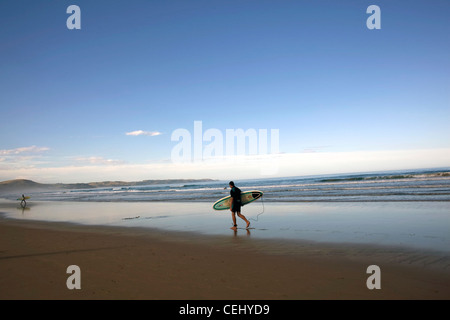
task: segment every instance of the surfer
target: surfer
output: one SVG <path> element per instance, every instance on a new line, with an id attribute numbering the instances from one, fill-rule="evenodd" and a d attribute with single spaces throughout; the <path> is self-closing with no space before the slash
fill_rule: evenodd
<path id="1" fill-rule="evenodd" d="M 247 223 L 246 228 L 249 228 L 250 224 L 250 223 L 246 218 L 245 216 L 241 214 L 241 190 L 235 186 L 234 182 L 230 180 L 229 185 L 231 189 L 230 193 L 231 199 L 231 206 L 230 210 L 232 213 L 233 226 L 231 229 L 235 230 L 237 229 L 236 218 L 236 214 Z"/>
<path id="2" fill-rule="evenodd" d="M 24 194 L 22 194 L 21 202 L 20 204 L 22 208 L 25 208 L 27 204 L 26 202 L 26 198 Z"/>

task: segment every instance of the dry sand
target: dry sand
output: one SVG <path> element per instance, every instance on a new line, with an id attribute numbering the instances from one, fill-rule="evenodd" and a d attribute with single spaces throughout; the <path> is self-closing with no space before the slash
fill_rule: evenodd
<path id="1" fill-rule="evenodd" d="M 388 299 L 450 299 L 450 277 L 448 257 L 403 249 L 365 246 L 260 240 L 238 237 L 215 237 L 147 229 L 93 226 L 8 219 L 0 219 L 0 299 L 168 299 L 172 300 L 199 299 Z M 381 289 L 369 290 L 366 286 L 367 266 L 377 264 L 381 269 Z M 81 270 L 81 290 L 69 290 L 66 286 L 67 275 L 66 270 L 69 265 L 78 265 Z"/>

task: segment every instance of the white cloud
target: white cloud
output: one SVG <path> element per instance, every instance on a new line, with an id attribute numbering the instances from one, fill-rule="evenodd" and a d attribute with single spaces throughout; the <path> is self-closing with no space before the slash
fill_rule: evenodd
<path id="1" fill-rule="evenodd" d="M 450 166 L 450 148 L 445 149 L 407 150 L 373 151 L 299 153 L 238 157 L 234 159 L 229 159 L 193 162 L 182 164 L 167 162 L 144 164 L 129 164 L 99 157 L 84 158 L 85 163 L 78 166 L 27 168 L 21 168 L 5 170 L 0 167 L 0 181 L 23 177 L 40 182 L 83 182 L 113 180 L 138 181 L 146 179 L 195 178 L 209 178 L 231 180 L 273 177 L 310 175 L 375 171 L 446 167 Z"/>
<path id="2" fill-rule="evenodd" d="M 142 136 L 140 135 L 147 136 L 157 136 L 162 134 L 161 132 L 155 131 L 151 131 L 135 130 L 137 131 L 127 132 L 126 135 L 131 136 Z"/>
<path id="3" fill-rule="evenodd" d="M 78 157 L 80 158 L 76 158 L 75 161 L 80 163 L 96 165 L 121 165 L 126 163 L 125 161 L 119 160 L 110 159 L 106 159 L 102 157 Z"/>
<path id="4" fill-rule="evenodd" d="M 15 155 L 24 154 L 28 154 L 33 153 L 31 154 L 40 153 L 47 151 L 50 149 L 47 147 L 38 147 L 33 145 L 33 146 L 17 148 L 13 149 L 8 149 L 0 150 L 0 155 L 5 156 Z"/>
<path id="5" fill-rule="evenodd" d="M 32 145 L 34 146 L 23 147 L 11 149 L 4 149 L 0 150 L 0 170 L 14 170 L 18 169 L 31 168 L 37 165 L 42 164 L 43 153 L 51 149 L 47 147 L 40 147 Z"/>

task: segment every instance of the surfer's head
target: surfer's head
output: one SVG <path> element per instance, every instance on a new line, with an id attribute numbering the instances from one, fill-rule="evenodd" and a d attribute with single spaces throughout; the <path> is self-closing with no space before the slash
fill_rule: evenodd
<path id="1" fill-rule="evenodd" d="M 230 187 L 234 187 L 235 186 L 233 181 L 230 181 L 229 184 Z"/>

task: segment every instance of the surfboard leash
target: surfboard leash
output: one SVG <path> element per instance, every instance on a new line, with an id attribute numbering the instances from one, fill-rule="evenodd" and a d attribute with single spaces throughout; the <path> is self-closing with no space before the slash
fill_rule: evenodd
<path id="1" fill-rule="evenodd" d="M 258 222 L 259 218 L 259 216 L 263 214 L 265 210 L 263 198 L 263 196 L 261 196 L 262 208 L 263 206 L 262 211 L 263 212 L 258 213 L 255 220 L 255 218 L 249 218 L 249 220 L 252 220 Z"/>

